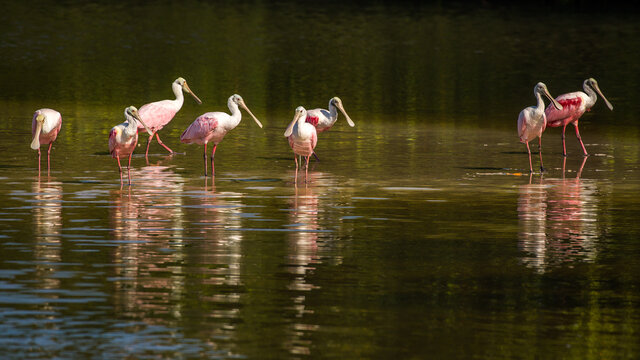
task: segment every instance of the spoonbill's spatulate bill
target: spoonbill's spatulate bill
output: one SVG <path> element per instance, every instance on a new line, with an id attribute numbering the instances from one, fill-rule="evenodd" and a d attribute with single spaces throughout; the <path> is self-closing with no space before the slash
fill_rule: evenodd
<path id="1" fill-rule="evenodd" d="M 48 144 L 49 145 L 47 155 L 47 172 L 49 175 L 50 169 L 50 155 L 53 143 L 57 138 L 58 134 L 61 129 L 62 121 L 62 117 L 59 112 L 48 108 L 44 108 L 36 111 L 33 116 L 32 123 L 32 137 L 31 148 L 38 151 L 38 173 L 40 176 L 40 169 L 41 155 L 40 146 Z"/>
<path id="2" fill-rule="evenodd" d="M 191 95 L 199 105 L 201 101 L 189 87 L 185 79 L 179 76 L 172 84 L 172 89 L 176 98 L 175 100 L 164 100 L 147 104 L 142 106 L 139 111 L 140 118 L 146 122 L 151 130 L 151 134 L 148 140 L 145 155 L 148 158 L 149 147 L 155 135 L 159 144 L 172 154 L 174 153 L 171 149 L 162 142 L 159 137 L 158 132 L 173 119 L 176 114 L 182 107 L 184 100 L 183 91 Z M 140 124 L 138 129 L 142 130 L 143 128 Z"/>
<path id="3" fill-rule="evenodd" d="M 530 172 L 533 173 L 531 154 L 529 142 L 537 137 L 539 138 L 540 170 L 544 173 L 542 158 L 541 137 L 546 127 L 547 122 L 544 109 L 543 95 L 547 97 L 558 110 L 562 110 L 562 106 L 552 97 L 544 83 L 538 82 L 534 88 L 534 95 L 537 100 L 537 105 L 528 107 L 521 111 L 518 118 L 518 133 L 520 141 L 526 144 L 529 158 Z"/>
<path id="4" fill-rule="evenodd" d="M 207 176 L 207 163 L 206 159 L 207 151 L 207 145 L 210 141 L 214 144 L 211 155 L 211 175 L 215 176 L 214 159 L 215 153 L 217 146 L 229 131 L 233 130 L 241 122 L 241 113 L 238 107 L 242 107 L 254 120 L 261 129 L 262 124 L 253 114 L 246 105 L 243 99 L 240 95 L 235 94 L 228 98 L 227 105 L 232 115 L 222 112 L 209 112 L 199 116 L 182 134 L 180 138 L 181 142 L 189 144 L 192 143 L 204 145 L 204 175 Z"/>
<path id="5" fill-rule="evenodd" d="M 601 96 L 610 110 L 614 110 L 612 104 L 608 101 L 599 88 L 597 81 L 590 77 L 583 82 L 583 88 L 585 92 L 578 91 L 561 95 L 556 98 L 557 102 L 562 105 L 562 109 L 558 110 L 555 106 L 550 105 L 546 108 L 545 113 L 548 127 L 563 127 L 562 133 L 563 155 L 567 156 L 565 141 L 565 132 L 567 124 L 572 124 L 575 126 L 576 136 L 579 141 L 583 151 L 584 156 L 588 156 L 588 153 L 581 138 L 578 125 L 578 121 L 582 115 L 593 107 L 597 100 L 597 95 Z"/>

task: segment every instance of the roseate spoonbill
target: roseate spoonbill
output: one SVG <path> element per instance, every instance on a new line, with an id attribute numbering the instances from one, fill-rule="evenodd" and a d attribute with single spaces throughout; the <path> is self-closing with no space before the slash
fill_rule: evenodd
<path id="1" fill-rule="evenodd" d="M 525 143 L 528 151 L 530 167 L 530 172 L 533 173 L 533 170 L 529 142 L 537 137 L 539 138 L 540 169 L 544 173 L 544 169 L 542 161 L 541 138 L 543 131 L 545 130 L 547 121 L 544 110 L 544 103 L 542 97 L 543 94 L 550 100 L 557 109 L 562 110 L 562 106 L 551 96 L 545 84 L 539 81 L 534 88 L 534 95 L 537 100 L 537 105 L 528 107 L 521 111 L 518 118 L 518 134 L 521 142 Z"/>
<path id="2" fill-rule="evenodd" d="M 596 79 L 590 78 L 583 81 L 583 88 L 585 92 L 578 91 L 561 95 L 555 99 L 562 105 L 562 109 L 557 109 L 550 105 L 546 108 L 545 113 L 548 127 L 563 127 L 562 134 L 563 152 L 563 156 L 567 156 L 565 141 L 565 134 L 566 126 L 571 123 L 575 126 L 576 136 L 583 150 L 584 156 L 589 156 L 581 139 L 578 126 L 578 121 L 585 111 L 589 111 L 594 105 L 597 99 L 597 94 L 601 96 L 609 109 L 613 111 L 613 106 L 605 97 L 599 88 Z"/>
<path id="3" fill-rule="evenodd" d="M 342 101 L 339 97 L 334 97 L 329 101 L 328 110 L 319 108 L 315 109 L 307 110 L 307 116 L 306 121 L 316 127 L 316 132 L 323 132 L 328 130 L 336 123 L 338 116 L 338 110 L 343 113 L 350 127 L 355 127 L 354 123 L 344 109 Z M 314 156 L 318 161 L 319 159 L 314 151 Z"/>
<path id="4" fill-rule="evenodd" d="M 156 136 L 158 143 L 172 154 L 175 153 L 161 141 L 157 132 L 170 122 L 183 105 L 184 100 L 183 91 L 191 95 L 199 105 L 201 101 L 189 87 L 185 79 L 179 76 L 172 84 L 172 89 L 176 97 L 176 100 L 164 100 L 143 105 L 139 110 L 139 115 L 148 125 L 152 132 L 148 140 L 145 155 L 148 158 L 149 147 L 154 135 Z M 138 125 L 139 130 L 143 129 L 142 125 Z"/>
<path id="5" fill-rule="evenodd" d="M 253 114 L 246 105 L 242 97 L 238 93 L 229 97 L 227 104 L 232 115 L 222 112 L 209 112 L 199 116 L 182 134 L 180 138 L 181 142 L 189 144 L 194 143 L 201 145 L 204 144 L 204 164 L 205 170 L 204 175 L 207 176 L 207 163 L 206 159 L 208 142 L 213 142 L 213 147 L 210 160 L 211 162 L 211 175 L 215 176 L 214 163 L 214 157 L 217 146 L 228 132 L 234 129 L 241 122 L 241 114 L 239 106 L 246 110 L 255 121 L 260 128 L 262 128 L 262 124 Z"/>
<path id="6" fill-rule="evenodd" d="M 47 156 L 47 171 L 50 172 L 50 154 L 53 143 L 57 138 L 58 133 L 61 129 L 62 121 L 62 117 L 59 112 L 48 108 L 44 108 L 36 111 L 34 114 L 32 121 L 32 137 L 31 148 L 38 151 L 38 165 L 39 175 L 41 169 L 40 165 L 41 159 L 41 155 L 40 148 L 41 144 L 49 144 Z"/>
<path id="7" fill-rule="evenodd" d="M 317 143 L 317 135 L 316 128 L 311 124 L 306 122 L 307 112 L 302 106 L 298 106 L 295 111 L 294 118 L 285 131 L 284 136 L 288 138 L 289 143 L 294 153 L 294 158 L 296 165 L 296 173 L 295 182 L 297 185 L 297 177 L 299 165 L 296 155 L 298 155 L 306 157 L 305 182 L 308 182 L 308 170 L 309 158 L 313 153 Z"/>
<path id="8" fill-rule="evenodd" d="M 117 159 L 119 169 L 121 184 L 123 184 L 122 175 L 122 169 L 120 161 L 120 156 L 128 156 L 128 163 L 127 167 L 128 173 L 128 184 L 131 185 L 130 170 L 130 166 L 132 155 L 138 140 L 138 126 L 142 126 L 146 130 L 148 134 L 153 135 L 153 133 L 143 121 L 140 116 L 137 108 L 133 106 L 130 106 L 125 109 L 124 113 L 126 121 L 112 128 L 109 134 L 109 150 L 113 158 Z"/>

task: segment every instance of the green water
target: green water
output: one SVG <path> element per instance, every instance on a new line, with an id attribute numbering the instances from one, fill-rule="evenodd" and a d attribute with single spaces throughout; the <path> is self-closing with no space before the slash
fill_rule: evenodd
<path id="1" fill-rule="evenodd" d="M 50 2 L 6 4 L 0 17 L 0 119 L 0 346 L 4 358 L 173 358 L 487 358 L 570 358 L 581 359 L 636 358 L 640 355 L 639 225 L 640 153 L 637 120 L 640 71 L 638 64 L 640 23 L 634 14 L 555 11 L 551 15 L 491 6 L 388 4 L 207 3 L 188 0 L 180 2 Z M 533 85 L 543 80 L 553 95 L 579 90 L 586 77 L 595 77 L 615 110 L 610 112 L 601 100 L 580 121 L 581 134 L 591 156 L 585 159 L 571 128 L 567 130 L 568 157 L 563 159 L 559 128 L 549 128 L 542 137 L 546 174 L 529 176 L 526 150 L 516 137 L 516 118 L 522 108 L 534 104 Z M 122 121 L 124 107 L 171 98 L 170 83 L 180 75 L 204 102 L 200 106 L 188 98 L 175 118 L 159 135 L 179 155 L 169 156 L 154 142 L 148 162 L 144 159 L 145 136 L 132 162 L 133 186 L 121 188 L 116 163 L 107 152 L 108 129 Z M 325 107 L 332 96 L 340 96 L 356 126 L 351 129 L 341 117 L 331 131 L 320 134 L 316 150 L 321 162 L 311 162 L 309 183 L 294 185 L 294 158 L 283 134 L 296 106 Z M 226 99 L 237 92 L 266 127 L 259 129 L 247 115 L 217 148 L 215 181 L 202 176 L 202 147 L 180 144 L 179 135 L 200 113 L 226 110 Z M 43 106 L 56 109 L 63 114 L 63 128 L 53 148 L 51 174 L 38 176 L 36 152 L 29 149 L 32 113 Z"/>

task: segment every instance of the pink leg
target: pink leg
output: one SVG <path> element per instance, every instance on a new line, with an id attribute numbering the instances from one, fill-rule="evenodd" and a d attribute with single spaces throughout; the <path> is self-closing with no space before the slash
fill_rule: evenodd
<path id="1" fill-rule="evenodd" d="M 155 135 L 159 144 L 164 147 L 167 151 L 169 151 L 170 154 L 174 154 L 174 153 L 168 146 L 164 145 L 162 141 L 160 139 L 158 134 L 156 133 Z"/>
<path id="2" fill-rule="evenodd" d="M 542 154 L 541 141 L 541 137 L 539 137 L 539 151 L 540 163 L 540 167 L 541 173 L 545 171 L 544 166 L 543 168 Z"/>
<path id="3" fill-rule="evenodd" d="M 215 176 L 214 164 L 214 160 L 215 152 L 217 148 L 217 144 L 214 144 L 214 146 L 212 150 L 211 159 L 211 171 L 212 177 Z"/>
<path id="4" fill-rule="evenodd" d="M 38 173 L 40 177 L 41 167 L 40 163 L 41 161 L 41 152 L 39 148 L 38 149 Z"/>
<path id="5" fill-rule="evenodd" d="M 562 134 L 563 152 L 563 156 L 567 156 L 565 141 L 565 138 L 566 124 L 563 127 Z"/>
<path id="6" fill-rule="evenodd" d="M 154 137 L 153 133 L 148 139 L 145 155 L 145 158 L 148 158 L 148 154 L 150 145 L 153 139 L 153 135 Z"/>
<path id="7" fill-rule="evenodd" d="M 130 167 L 132 155 L 132 152 L 129 156 L 127 168 L 128 172 L 128 182 L 129 186 L 131 186 L 131 182 Z"/>
<path id="8" fill-rule="evenodd" d="M 310 156 L 307 156 L 306 159 L 305 177 L 305 183 L 307 183 L 309 182 L 308 177 L 308 168 L 309 164 Z"/>
<path id="9" fill-rule="evenodd" d="M 207 174 L 207 160 L 206 156 L 207 152 L 207 143 L 205 143 L 204 146 L 204 151 L 203 155 L 204 163 L 204 169 L 205 167 L 204 175 L 206 178 Z"/>
<path id="10" fill-rule="evenodd" d="M 298 167 L 298 161 L 297 156 L 294 152 L 294 160 L 296 165 L 295 180 L 295 184 L 297 184 Z"/>
<path id="11" fill-rule="evenodd" d="M 574 122 L 574 123 L 576 134 L 577 137 L 582 147 L 584 156 L 588 156 L 589 155 L 584 145 L 580 135 L 578 125 L 578 121 Z"/>
<path id="12" fill-rule="evenodd" d="M 116 157 L 118 164 L 120 177 L 121 185 L 122 187 L 123 182 L 122 175 L 122 171 L 119 155 L 116 155 Z"/>
<path id="13" fill-rule="evenodd" d="M 49 145 L 47 156 L 48 168 L 48 176 L 50 172 L 50 154 L 52 147 L 53 142 L 52 141 Z"/>
<path id="14" fill-rule="evenodd" d="M 528 142 L 526 142 L 526 145 L 528 152 L 530 167 L 530 173 L 533 173 L 532 163 L 531 154 L 530 148 Z"/>

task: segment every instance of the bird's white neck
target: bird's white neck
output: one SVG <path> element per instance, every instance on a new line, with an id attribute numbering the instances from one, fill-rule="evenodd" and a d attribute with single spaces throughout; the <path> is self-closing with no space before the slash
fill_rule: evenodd
<path id="1" fill-rule="evenodd" d="M 230 130 L 234 128 L 240 123 L 241 119 L 241 112 L 239 108 L 238 104 L 231 99 L 229 99 L 228 102 L 228 107 L 231 113 L 231 121 L 230 121 L 228 130 Z"/>
<path id="2" fill-rule="evenodd" d="M 172 101 L 175 103 L 178 108 L 181 108 L 183 104 L 184 100 L 184 95 L 182 90 L 182 86 L 177 83 L 173 83 L 172 85 L 172 89 L 176 98 L 176 99 Z"/>
<path id="3" fill-rule="evenodd" d="M 130 137 L 134 136 L 137 132 L 138 123 L 137 120 L 133 117 L 127 114 L 125 114 L 126 121 L 126 125 L 124 129 L 124 131 L 128 137 Z"/>
<path id="4" fill-rule="evenodd" d="M 587 82 L 583 83 L 583 88 L 586 93 L 587 94 L 589 99 L 585 105 L 587 109 L 591 108 L 595 103 L 597 100 L 597 93 L 589 86 Z"/>
<path id="5" fill-rule="evenodd" d="M 540 92 L 536 92 L 536 97 L 537 101 L 536 110 L 539 111 L 544 111 L 545 107 L 542 94 Z"/>

